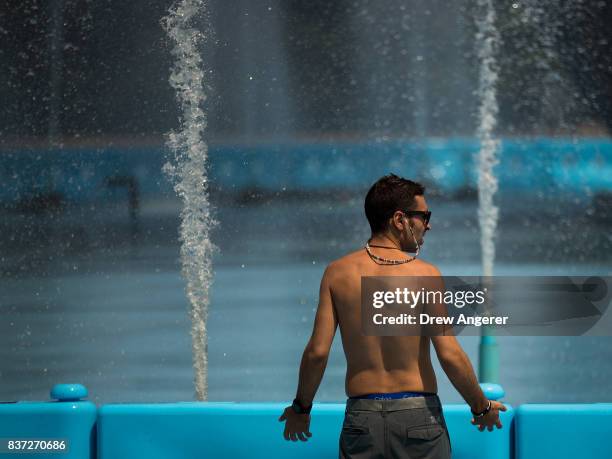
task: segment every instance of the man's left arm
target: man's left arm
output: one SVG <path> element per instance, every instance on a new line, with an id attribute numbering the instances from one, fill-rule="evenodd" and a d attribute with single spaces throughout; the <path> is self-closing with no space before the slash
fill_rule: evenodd
<path id="1" fill-rule="evenodd" d="M 313 402 L 314 397 L 322 379 L 327 363 L 329 354 L 338 323 L 337 316 L 333 303 L 330 285 L 330 267 L 328 267 L 323 276 L 320 287 L 319 301 L 312 334 L 304 350 L 300 366 L 298 387 L 296 395 L 297 402 L 309 412 Z M 311 434 L 308 430 L 310 418 L 309 413 L 299 414 L 290 405 L 285 410 L 279 421 L 287 420 L 284 433 L 285 439 L 295 441 L 299 440 L 306 441 Z"/>

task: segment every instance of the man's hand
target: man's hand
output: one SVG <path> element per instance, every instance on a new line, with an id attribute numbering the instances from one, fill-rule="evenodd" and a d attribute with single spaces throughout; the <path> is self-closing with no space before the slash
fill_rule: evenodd
<path id="1" fill-rule="evenodd" d="M 281 422 L 286 421 L 284 432 L 284 436 L 285 440 L 297 441 L 298 437 L 302 441 L 307 441 L 307 437 L 311 437 L 313 435 L 309 430 L 310 418 L 310 414 L 297 414 L 289 405 L 284 411 L 278 420 Z"/>
<path id="2" fill-rule="evenodd" d="M 499 411 L 507 411 L 506 407 L 502 403 L 491 400 L 491 408 L 489 412 L 485 415 L 481 417 L 477 418 L 472 418 L 471 423 L 476 426 L 478 426 L 479 431 L 483 432 L 486 427 L 488 431 L 493 431 L 494 426 L 501 430 L 502 426 L 499 416 Z"/>

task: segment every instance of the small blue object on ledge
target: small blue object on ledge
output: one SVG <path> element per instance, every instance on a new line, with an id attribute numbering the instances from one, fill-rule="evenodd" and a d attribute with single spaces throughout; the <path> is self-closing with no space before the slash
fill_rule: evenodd
<path id="1" fill-rule="evenodd" d="M 86 387 L 80 384 L 57 384 L 50 390 L 50 398 L 59 401 L 78 401 L 88 397 L 88 391 Z"/>
<path id="2" fill-rule="evenodd" d="M 505 396 L 505 392 L 501 385 L 493 383 L 484 382 L 479 384 L 485 395 L 487 399 L 494 400 L 500 400 Z"/>

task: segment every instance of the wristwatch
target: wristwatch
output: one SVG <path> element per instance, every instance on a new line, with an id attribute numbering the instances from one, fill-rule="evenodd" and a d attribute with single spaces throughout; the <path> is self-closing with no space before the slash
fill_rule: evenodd
<path id="1" fill-rule="evenodd" d="M 488 400 L 488 404 L 486 408 L 482 412 L 478 413 L 471 409 L 471 411 L 472 415 L 476 418 L 479 418 L 485 416 L 491 409 L 491 402 L 492 401 Z"/>
<path id="2" fill-rule="evenodd" d="M 291 406 L 294 411 L 298 414 L 309 414 L 311 411 L 313 405 L 307 406 L 309 407 L 304 407 L 297 398 L 295 398 Z"/>

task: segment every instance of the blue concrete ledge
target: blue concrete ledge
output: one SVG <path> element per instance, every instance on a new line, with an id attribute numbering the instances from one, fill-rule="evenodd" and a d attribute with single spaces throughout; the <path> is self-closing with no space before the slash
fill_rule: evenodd
<path id="1" fill-rule="evenodd" d="M 56 402 L 0 402 L 0 458 L 15 458 L 15 452 L 6 452 L 6 439 L 67 439 L 69 447 L 68 451 L 37 453 L 38 458 L 162 459 L 251 458 L 337 458 L 339 437 L 345 408 L 345 403 L 318 403 L 313 407 L 311 426 L 312 438 L 307 442 L 286 442 L 282 435 L 284 424 L 277 420 L 287 404 L 281 403 L 206 402 L 192 402 L 157 404 L 110 404 L 97 407 L 90 402 L 74 399 L 83 394 L 78 387 L 66 387 L 53 391 L 61 400 Z M 470 423 L 471 415 L 467 405 L 444 405 L 444 413 L 450 434 L 454 459 L 472 458 L 509 459 L 549 459 L 612 458 L 612 403 L 596 404 L 521 405 L 517 409 L 507 405 L 508 409 L 500 418 L 504 428 L 490 432 L 480 432 Z"/>
<path id="2" fill-rule="evenodd" d="M 97 408 L 93 403 L 86 401 L 59 401 L 57 402 L 30 402 L 0 403 L 0 458 L 32 457 L 43 458 L 82 459 L 95 458 L 97 445 L 96 434 Z M 31 439 L 64 442 L 65 448 L 58 444 L 45 446 L 47 452 L 38 451 L 32 454 L 18 453 L 16 449 L 8 451 L 7 440 L 26 440 Z M 25 447 L 35 447 L 31 443 Z"/>
<path id="3" fill-rule="evenodd" d="M 529 404 L 518 406 L 515 417 L 515 427 L 516 459 L 565 458 L 612 458 L 612 403 L 602 403 L 600 404 Z"/>
<path id="4" fill-rule="evenodd" d="M 276 403 L 176 403 L 164 405 L 107 405 L 100 408 L 98 420 L 98 457 L 104 459 L 123 459 L 138 457 L 150 459 L 173 458 L 262 458 L 338 458 L 338 443 L 344 410 L 344 404 L 318 404 L 313 408 L 311 427 L 312 437 L 310 441 L 294 443 L 285 441 L 282 435 L 284 424 L 277 420 L 287 405 Z"/>
<path id="5" fill-rule="evenodd" d="M 284 424 L 277 420 L 287 404 L 269 403 L 213 403 L 176 403 L 164 405 L 105 405 L 100 408 L 98 419 L 98 450 L 100 459 L 124 459 L 136 457 L 140 454 L 148 459 L 156 459 L 180 457 L 189 459 L 226 457 L 231 458 L 337 458 L 340 432 L 346 404 L 315 404 L 312 412 L 311 431 L 313 435 L 308 442 L 287 442 L 282 435 Z M 478 450 L 490 451 L 489 458 L 509 458 L 511 449 L 510 428 L 513 416 L 512 407 L 501 417 L 505 428 L 491 433 L 480 432 L 470 423 L 471 415 L 467 405 L 451 405 L 443 407 L 452 443 L 453 457 L 460 458 L 474 457 L 474 444 L 480 445 Z"/>

